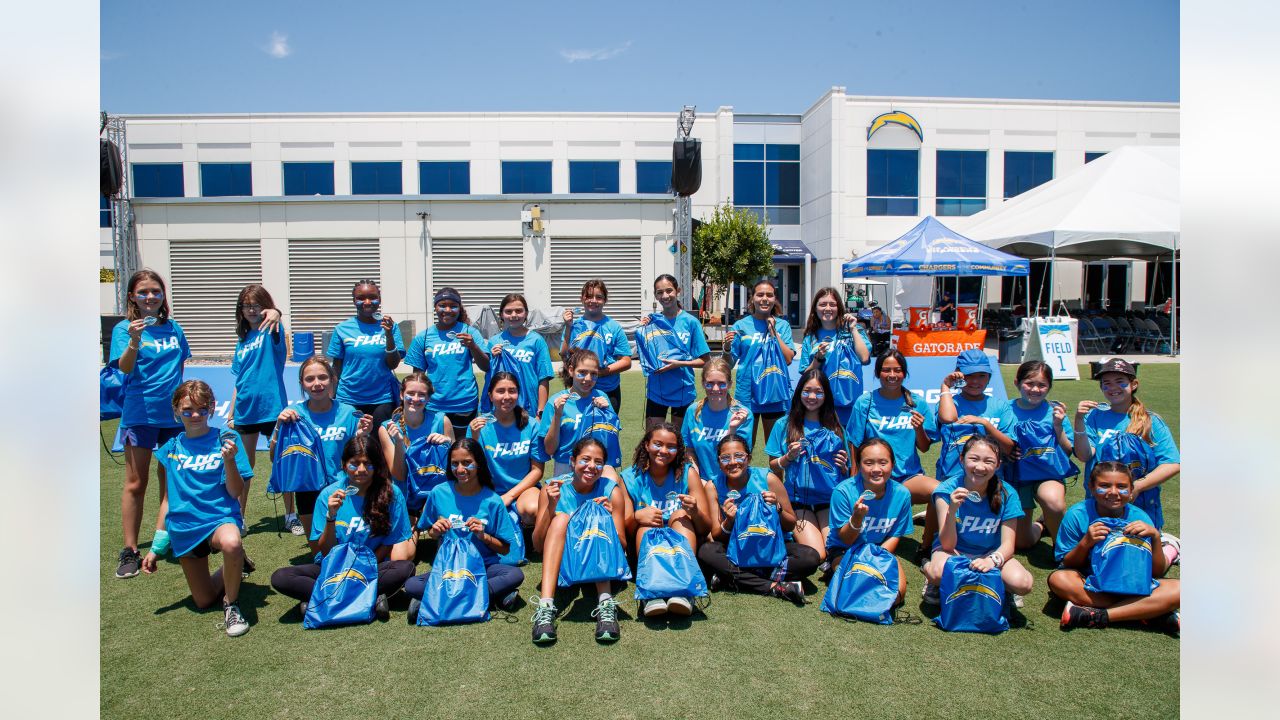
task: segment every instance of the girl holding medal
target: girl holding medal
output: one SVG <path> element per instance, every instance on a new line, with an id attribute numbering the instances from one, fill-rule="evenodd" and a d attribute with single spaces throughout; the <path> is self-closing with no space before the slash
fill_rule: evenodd
<path id="1" fill-rule="evenodd" d="M 662 358 L 664 365 L 646 375 L 646 428 L 666 420 L 669 412 L 672 425 L 681 426 L 686 408 L 697 398 L 694 382 L 694 370 L 703 367 L 710 353 L 701 324 L 695 317 L 681 309 L 678 300 L 679 289 L 676 279 L 668 274 L 662 274 L 654 282 L 655 297 L 662 308 L 661 313 L 648 314 L 643 317 L 636 338 L 637 345 L 654 344 L 658 348 L 674 349 L 676 357 Z"/>
<path id="2" fill-rule="evenodd" d="M 396 405 L 396 380 L 393 372 L 399 365 L 405 353 L 400 330 L 391 316 L 381 313 L 381 292 L 373 280 L 358 281 L 351 291 L 356 314 L 335 327 L 325 354 L 330 358 L 337 385 L 337 400 L 353 407 L 362 413 L 371 415 L 376 427 L 389 418 Z"/>
<path id="3" fill-rule="evenodd" d="M 442 287 L 434 294 L 433 305 L 436 317 L 435 325 L 417 334 L 413 339 L 406 354 L 406 363 L 416 370 L 426 372 L 431 379 L 434 389 L 427 410 L 447 414 L 457 436 L 463 434 L 468 423 L 475 418 L 479 394 L 473 368 L 477 366 L 486 373 L 489 369 L 490 362 L 483 336 L 471 325 L 459 293 L 452 287 Z"/>
<path id="4" fill-rule="evenodd" d="M 835 288 L 827 287 L 819 290 L 814 297 L 809 316 L 805 327 L 800 355 L 799 367 L 802 372 L 811 367 L 823 368 L 828 353 L 836 343 L 848 343 L 860 364 L 866 366 L 871 360 L 870 344 L 854 314 L 843 314 L 844 307 Z M 847 424 L 852 412 L 853 402 L 845 404 L 836 403 L 836 412 L 841 424 Z M 856 372 L 851 380 L 856 384 L 858 397 L 863 391 L 860 373 Z"/>

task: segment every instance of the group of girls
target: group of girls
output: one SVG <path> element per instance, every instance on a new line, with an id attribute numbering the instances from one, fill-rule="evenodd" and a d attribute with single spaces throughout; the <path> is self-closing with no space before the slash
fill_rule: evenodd
<path id="1" fill-rule="evenodd" d="M 619 373 L 629 369 L 631 349 L 620 326 L 604 313 L 608 289 L 597 279 L 583 285 L 581 314 L 566 310 L 561 391 L 551 394 L 552 366 L 545 340 L 527 330 L 528 302 L 516 293 L 501 300 L 502 333 L 486 341 L 469 323 L 458 291 L 442 287 L 433 299 L 436 322 L 413 338 L 406 353 L 394 319 L 382 313 L 378 285 L 363 280 L 352 289 L 354 316 L 336 326 L 328 351 L 298 367 L 304 402 L 287 407 L 282 374 L 287 348 L 279 310 L 264 287 L 250 284 L 237 299 L 231 433 L 210 433 L 212 394 L 202 382 L 180 383 L 184 361 L 191 355 L 181 328 L 169 315 L 163 279 L 146 269 L 130 278 L 128 317 L 113 330 L 111 359 L 128 377 L 121 427 L 126 447 L 126 480 L 121 504 L 124 538 L 117 578 L 153 571 L 170 535 L 196 603 L 204 608 L 222 597 L 229 635 L 249 629 L 235 603 L 242 570 L 252 570 L 240 544 L 256 443 L 282 423 L 307 422 L 315 429 L 332 474 L 323 490 L 286 495 L 286 523 L 322 555 L 339 542 L 358 540 L 373 549 L 380 563 L 378 614 L 386 616 L 386 595 L 400 588 L 419 598 L 425 582 L 412 576 L 419 538 L 438 539 L 444 532 L 470 532 L 489 570 L 491 596 L 501 608 L 515 604 L 523 573 L 499 561 L 526 528 L 544 563 L 534 627 L 535 643 L 555 641 L 555 584 L 568 514 L 584 502 L 599 502 L 612 515 L 622 544 L 633 553 L 648 530 L 667 526 L 684 537 L 709 575 L 709 584 L 804 602 L 802 580 L 821 568 L 827 574 L 856 543 L 873 542 L 893 551 L 913 529 L 912 504 L 925 503 L 924 532 L 917 557 L 926 576 L 925 600 L 932 600 L 946 556 L 965 553 L 979 569 L 998 568 L 1016 599 L 1030 590 L 1031 576 L 1013 556 L 1046 536 L 1070 543 L 1089 540 L 1065 505 L 1065 482 L 1075 470 L 1070 455 L 1086 463 L 1092 515 L 1116 510 L 1115 459 L 1130 469 L 1132 500 L 1159 531 L 1159 485 L 1178 472 L 1177 453 L 1166 425 L 1138 401 L 1136 371 L 1121 360 L 1105 365 L 1098 377 L 1108 405 L 1081 401 L 1071 436 L 1065 431 L 1066 407 L 1047 400 L 1053 373 L 1041 362 L 1024 363 L 1017 371 L 1018 400 L 1005 405 L 986 396 L 991 364 L 979 350 L 962 353 L 931 414 L 922 395 L 906 389 L 907 359 L 893 349 L 874 358 L 878 389 L 863 391 L 859 372 L 828 369 L 837 351 L 869 365 L 869 343 L 830 287 L 815 296 L 800 348 L 801 376 L 788 401 L 761 399 L 746 369 L 769 342 L 788 364 L 796 352 L 771 283 L 763 280 L 752 289 L 751 313 L 725 334 L 726 355 L 710 356 L 699 322 L 679 308 L 676 279 L 661 275 L 653 286 L 662 311 L 644 319 L 636 342 L 664 342 L 660 368 L 646 368 L 646 433 L 631 457 L 581 431 L 584 412 L 620 410 Z M 767 570 L 738 568 L 725 553 L 740 498 L 751 492 L 777 509 L 786 544 L 786 562 Z M 136 545 L 152 451 L 160 446 L 161 507 L 150 554 L 141 559 Z M 1055 572 L 1053 590 L 1071 601 L 1071 623 L 1101 625 L 1114 599 L 1087 594 Z M 449 446 L 445 479 L 419 497 L 409 479 L 427 446 Z M 306 603 L 319 569 L 314 563 L 279 569 L 271 579 L 277 591 Z M 597 637 L 606 642 L 619 637 L 613 587 L 602 582 L 597 589 Z M 648 600 L 641 611 L 648 616 L 691 613 L 689 597 Z M 925 473 L 919 458 L 935 441 L 943 444 L 934 478 Z M 750 466 L 756 437 L 764 437 L 768 468 Z M 1165 535 L 1163 569 L 1176 560 L 1177 540 Z M 224 553 L 224 570 L 208 574 L 209 553 Z M 1069 547 L 1060 554 L 1065 571 L 1081 569 Z M 1127 620 L 1150 609 L 1143 604 L 1112 615 Z M 218 451 L 196 455 L 190 449 L 201 441 Z M 403 360 L 412 370 L 400 381 L 394 372 Z M 482 392 L 474 377 L 476 366 L 486 373 Z M 701 369 L 702 398 L 693 382 Z"/>

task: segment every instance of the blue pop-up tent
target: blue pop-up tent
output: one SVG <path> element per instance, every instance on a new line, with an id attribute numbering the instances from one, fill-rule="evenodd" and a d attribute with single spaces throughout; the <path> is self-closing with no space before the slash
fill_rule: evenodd
<path id="1" fill-rule="evenodd" d="M 864 256 L 844 263 L 842 267 L 844 277 L 871 276 L 937 276 L 1000 276 L 1029 274 L 1029 260 L 999 251 L 957 233 L 929 215 L 904 235 Z"/>

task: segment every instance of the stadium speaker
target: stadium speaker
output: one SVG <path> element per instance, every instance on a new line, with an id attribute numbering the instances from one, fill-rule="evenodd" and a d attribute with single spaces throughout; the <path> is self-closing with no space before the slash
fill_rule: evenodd
<path id="1" fill-rule="evenodd" d="M 693 195 L 700 187 L 702 176 L 700 140 L 693 138 L 686 138 L 674 141 L 673 146 L 671 181 L 671 186 L 678 196 L 686 197 Z"/>
<path id="2" fill-rule="evenodd" d="M 100 140 L 100 190 L 103 197 L 113 197 L 119 192 L 122 184 L 122 162 L 118 147 L 111 140 Z"/>

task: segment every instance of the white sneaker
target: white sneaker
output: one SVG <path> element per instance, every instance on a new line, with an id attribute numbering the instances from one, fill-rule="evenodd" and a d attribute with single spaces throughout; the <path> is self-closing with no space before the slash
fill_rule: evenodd
<path id="1" fill-rule="evenodd" d="M 1171 546 L 1175 551 L 1174 557 L 1170 562 L 1171 565 L 1180 565 L 1180 550 L 1181 546 L 1179 538 L 1168 533 L 1161 533 L 1161 539 L 1162 545 Z"/>
<path id="2" fill-rule="evenodd" d="M 304 534 L 304 529 L 297 515 L 287 515 L 285 521 L 285 526 L 294 536 L 300 536 Z"/>
<path id="3" fill-rule="evenodd" d="M 938 585 L 926 584 L 923 589 L 922 594 L 922 600 L 924 604 L 929 605 L 936 606 L 940 605 L 940 593 Z"/>
<path id="4" fill-rule="evenodd" d="M 1014 593 L 1012 593 L 1014 607 L 1020 609 L 1024 608 L 1024 596 Z"/>
<path id="5" fill-rule="evenodd" d="M 682 616 L 688 616 L 692 614 L 693 606 L 687 598 L 681 597 L 673 597 L 667 600 L 667 611 L 673 615 Z"/>
<path id="6" fill-rule="evenodd" d="M 655 598 L 646 602 L 643 609 L 643 614 L 647 617 L 654 617 L 662 615 L 668 612 L 668 602 L 660 598 Z"/>
<path id="7" fill-rule="evenodd" d="M 228 637 L 237 637 L 249 632 L 250 626 L 243 616 L 236 603 L 224 603 L 224 623 L 225 631 Z"/>

